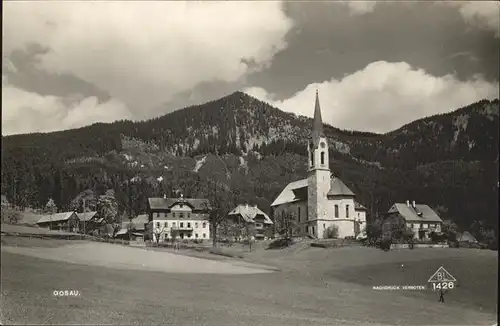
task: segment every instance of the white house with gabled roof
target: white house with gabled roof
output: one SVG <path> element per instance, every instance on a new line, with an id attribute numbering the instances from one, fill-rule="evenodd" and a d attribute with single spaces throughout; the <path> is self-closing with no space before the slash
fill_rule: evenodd
<path id="1" fill-rule="evenodd" d="M 148 198 L 148 206 L 147 210 L 148 218 L 148 232 L 152 233 L 152 240 L 157 241 L 156 236 L 159 235 L 159 241 L 166 241 L 172 238 L 174 231 L 179 239 L 198 240 L 206 240 L 210 239 L 210 230 L 209 215 L 211 208 L 210 201 L 206 199 L 188 198 L 184 198 L 182 194 L 179 198 L 168 198 L 165 196 L 162 198 Z"/>
<path id="2" fill-rule="evenodd" d="M 355 201 L 355 194 L 339 178 L 332 175 L 329 165 L 328 141 L 324 134 L 318 93 L 316 91 L 316 99 L 312 132 L 307 146 L 308 154 L 308 178 L 289 183 L 271 205 L 275 219 L 280 215 L 292 214 L 298 226 L 298 234 L 308 234 L 320 239 L 324 238 L 326 230 L 332 225 L 338 227 L 338 238 L 353 237 L 358 235 L 366 225 L 366 208 Z"/>

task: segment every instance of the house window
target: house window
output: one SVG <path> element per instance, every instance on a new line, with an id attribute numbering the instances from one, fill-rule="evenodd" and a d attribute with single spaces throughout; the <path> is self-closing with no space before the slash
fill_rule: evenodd
<path id="1" fill-rule="evenodd" d="M 173 218 L 177 217 L 176 216 L 175 212 L 172 213 Z"/>
<path id="2" fill-rule="evenodd" d="M 196 232 L 195 234 L 195 238 L 198 238 L 198 234 Z"/>
<path id="3" fill-rule="evenodd" d="M 320 156 L 321 154 L 320 160 L 321 158 L 321 164 L 324 165 L 325 164 L 324 161 L 325 156 L 325 152 L 321 152 Z"/>
<path id="4" fill-rule="evenodd" d="M 203 222 L 203 226 L 201 227 L 206 228 L 206 222 Z"/>
<path id="5" fill-rule="evenodd" d="M 349 205 L 346 205 L 346 218 L 349 218 Z"/>
<path id="6" fill-rule="evenodd" d="M 206 234 L 204 232 L 203 234 L 203 238 L 206 238 Z"/>
<path id="7" fill-rule="evenodd" d="M 184 215 L 181 211 L 180 216 L 181 219 L 184 218 Z"/>
<path id="8" fill-rule="evenodd" d="M 190 217 L 191 219 L 191 213 L 187 213 L 189 219 Z"/>
<path id="9" fill-rule="evenodd" d="M 173 222 L 172 225 L 174 228 L 176 226 L 176 222 Z"/>
<path id="10" fill-rule="evenodd" d="M 156 224 L 158 229 L 159 227 L 160 229 L 160 222 L 158 222 Z"/>
<path id="11" fill-rule="evenodd" d="M 326 228 L 326 224 L 324 222 L 323 227 L 325 230 Z"/>
<path id="12" fill-rule="evenodd" d="M 189 228 L 191 227 L 191 223 L 189 221 L 187 224 L 188 229 Z"/>
<path id="13" fill-rule="evenodd" d="M 261 228 L 263 226 L 262 223 L 255 223 L 255 227 L 257 228 Z"/>
<path id="14" fill-rule="evenodd" d="M 157 213 L 157 217 L 160 217 L 160 213 L 158 211 Z"/>
<path id="15" fill-rule="evenodd" d="M 169 227 L 168 226 L 168 222 L 165 222 L 164 225 L 165 228 Z"/>
<path id="16" fill-rule="evenodd" d="M 180 227 L 182 228 L 184 224 L 183 222 L 180 222 Z"/>
<path id="17" fill-rule="evenodd" d="M 198 222 L 195 223 L 195 228 L 198 228 Z"/>
<path id="18" fill-rule="evenodd" d="M 334 205 L 334 210 L 335 218 L 338 218 L 339 216 L 339 207 L 338 205 Z"/>

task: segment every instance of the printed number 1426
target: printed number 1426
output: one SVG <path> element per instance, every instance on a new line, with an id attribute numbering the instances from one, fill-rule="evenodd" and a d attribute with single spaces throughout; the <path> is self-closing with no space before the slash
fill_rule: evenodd
<path id="1" fill-rule="evenodd" d="M 432 283 L 433 285 L 433 290 L 442 290 L 453 289 L 454 287 L 454 282 L 442 282 L 438 283 Z"/>

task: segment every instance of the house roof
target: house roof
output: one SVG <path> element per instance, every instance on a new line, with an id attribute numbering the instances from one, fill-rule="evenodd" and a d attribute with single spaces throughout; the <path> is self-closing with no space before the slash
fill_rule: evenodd
<path id="1" fill-rule="evenodd" d="M 76 214 L 75 212 L 64 212 L 62 213 L 58 213 L 50 215 L 45 215 L 40 218 L 37 223 L 38 224 L 40 223 L 55 222 L 68 220 L 73 214 L 77 215 Z"/>
<path id="2" fill-rule="evenodd" d="M 240 215 L 244 220 L 246 222 L 254 222 L 254 221 L 257 216 L 261 216 L 264 217 L 264 223 L 267 224 L 273 224 L 272 220 L 270 219 L 268 215 L 259 209 L 258 207 L 249 205 L 239 205 L 229 213 L 228 212 L 228 216 Z"/>
<path id="3" fill-rule="evenodd" d="M 148 198 L 149 208 L 153 210 L 158 209 L 170 209 L 174 205 L 181 202 L 190 205 L 193 209 L 198 210 L 203 210 L 211 208 L 210 203 L 208 199 L 185 198 L 179 199 L 181 198 Z"/>
<path id="4" fill-rule="evenodd" d="M 477 242 L 476 238 L 469 233 L 468 231 L 464 231 L 459 237 L 457 240 L 460 241 Z"/>
<path id="5" fill-rule="evenodd" d="M 398 212 L 406 221 L 427 222 L 443 222 L 436 212 L 427 205 L 423 204 L 416 204 L 414 208 L 403 203 L 395 203 L 388 212 L 393 213 Z"/>
<path id="6" fill-rule="evenodd" d="M 335 177 L 331 179 L 329 193 L 328 191 L 327 196 L 355 196 L 353 192 L 352 192 L 339 178 Z"/>
<path id="7" fill-rule="evenodd" d="M 149 218 L 147 214 L 142 214 L 133 219 L 132 220 L 133 228 L 137 230 L 144 230 L 145 228 L 145 224 L 149 222 Z M 127 228 L 130 223 L 130 221 L 124 221 L 126 222 L 122 222 L 122 228 Z"/>
<path id="8" fill-rule="evenodd" d="M 78 217 L 79 217 L 80 221 L 89 221 L 96 216 L 97 212 L 96 211 L 93 211 L 89 212 L 77 213 Z"/>
<path id="9" fill-rule="evenodd" d="M 368 209 L 356 201 L 354 201 L 355 209 L 356 210 L 366 210 Z"/>
<path id="10" fill-rule="evenodd" d="M 119 235 L 123 235 L 128 233 L 128 230 L 126 229 L 122 229 L 124 228 L 120 229 L 117 233 L 116 231 L 115 237 Z"/>
<path id="11" fill-rule="evenodd" d="M 293 191 L 293 190 L 305 187 L 309 186 L 308 185 L 308 179 L 304 179 L 296 181 L 295 181 L 288 184 L 278 196 L 271 205 L 271 207 L 272 207 L 287 203 L 299 201 L 296 197 Z"/>

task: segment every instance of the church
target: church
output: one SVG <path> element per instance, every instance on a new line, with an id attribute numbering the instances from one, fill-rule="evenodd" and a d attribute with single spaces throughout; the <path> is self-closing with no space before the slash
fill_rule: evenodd
<path id="1" fill-rule="evenodd" d="M 338 230 L 338 238 L 357 237 L 366 226 L 366 208 L 355 201 L 355 194 L 338 178 L 331 173 L 329 166 L 329 160 L 328 141 L 324 134 L 318 93 L 316 90 L 316 96 L 313 125 L 311 135 L 307 145 L 308 157 L 308 178 L 289 183 L 271 205 L 274 218 L 288 215 L 295 219 L 296 229 L 295 234 L 300 235 L 311 235 L 316 238 L 321 239 L 326 237 L 326 229 L 336 226 Z"/>

